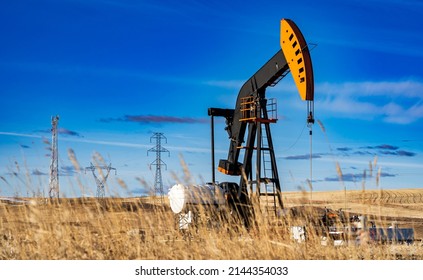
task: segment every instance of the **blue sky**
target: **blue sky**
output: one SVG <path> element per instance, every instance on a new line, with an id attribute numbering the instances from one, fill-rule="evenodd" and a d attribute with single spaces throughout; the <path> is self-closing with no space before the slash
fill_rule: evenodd
<path id="1" fill-rule="evenodd" d="M 29 194 L 39 191 L 48 193 L 49 154 L 48 145 L 51 115 L 60 115 L 59 154 L 61 193 L 66 196 L 95 195 L 96 187 L 91 174 L 77 171 L 69 158 L 69 149 L 73 151 L 81 167 L 87 167 L 98 153 L 117 170 L 117 174 L 110 174 L 108 195 L 139 195 L 147 192 L 139 178 L 153 185 L 155 172 L 148 167 L 155 158 L 146 151 L 155 145 L 149 142 L 153 132 L 163 132 L 169 141 L 163 145 L 170 151 L 170 157 L 163 156 L 168 168 L 162 173 L 165 187 L 185 178 L 180 159 L 185 161 L 195 182 L 199 183 L 211 180 L 209 107 L 233 108 L 239 90 L 243 83 L 279 50 L 279 23 L 282 18 L 290 18 L 299 26 L 308 43 L 318 44 L 311 53 L 315 78 L 315 116 L 318 121 L 313 128 L 313 187 L 315 191 L 326 190 L 361 189 L 363 181 L 367 189 L 376 188 L 376 172 L 380 170 L 380 188 L 422 188 L 423 170 L 423 67 L 423 3 L 419 1 L 379 0 L 357 1 L 198 1 L 62 0 L 18 1 L 3 1 L 0 5 L 0 93 L 2 97 L 0 115 L 0 195 Z M 274 88 L 268 90 L 267 96 L 277 98 L 279 122 L 271 127 L 283 190 L 308 189 L 306 181 L 309 177 L 309 135 L 305 125 L 306 105 L 298 96 L 293 80 L 289 75 Z M 216 125 L 216 159 L 226 158 L 229 143 L 222 119 Z M 339 181 L 336 164 L 342 168 L 343 182 Z M 235 180 L 217 173 L 217 181 Z"/>

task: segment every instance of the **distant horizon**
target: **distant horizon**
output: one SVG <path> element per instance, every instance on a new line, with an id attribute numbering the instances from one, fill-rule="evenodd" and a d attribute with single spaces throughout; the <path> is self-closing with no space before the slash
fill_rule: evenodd
<path id="1" fill-rule="evenodd" d="M 342 192 L 340 193 L 349 192 L 355 192 L 357 193 L 369 191 L 374 192 L 385 191 L 383 190 L 390 191 L 396 191 L 419 190 L 422 188 L 414 188 L 401 187 L 397 188 L 389 188 L 385 189 L 381 188 L 367 188 L 363 190 L 359 189 L 351 189 L 343 190 L 339 189 L 335 190 L 320 190 L 309 192 L 311 191 L 297 190 L 282 191 L 282 199 L 284 196 L 284 194 L 303 193 L 307 196 L 311 193 L 323 193 Z M 148 199 L 155 197 L 160 197 L 158 196 L 141 195 L 125 196 L 108 196 L 107 195 L 103 198 L 110 199 L 135 199 L 139 198 Z M 51 198 L 47 195 L 48 196 L 4 196 L 0 195 L 0 200 L 19 198 L 36 199 L 44 199 L 53 200 L 58 198 Z M 85 198 L 100 199 L 94 195 L 95 196 L 60 196 L 59 199 L 76 199 Z M 168 199 L 168 192 L 166 192 L 163 197 Z"/>

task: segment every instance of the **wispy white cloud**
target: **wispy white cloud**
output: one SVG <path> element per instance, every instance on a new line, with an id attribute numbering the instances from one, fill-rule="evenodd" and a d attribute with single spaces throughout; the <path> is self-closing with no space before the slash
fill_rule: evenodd
<path id="1" fill-rule="evenodd" d="M 102 67 L 86 64 L 66 64 L 42 62 L 32 62 L 11 61 L 7 62 L 0 62 L 0 68 L 3 68 L 9 71 L 12 70 L 33 72 L 40 73 L 45 73 L 57 75 L 63 75 L 70 76 L 68 75 L 83 76 L 91 76 L 111 78 L 123 78 L 136 79 L 165 82 L 179 84 L 197 84 L 201 83 L 197 79 L 190 77 L 178 76 L 154 73 L 150 71 L 131 68 L 107 67 L 108 66 Z"/>
<path id="2" fill-rule="evenodd" d="M 24 133 L 8 132 L 0 132 L 0 135 L 11 136 L 23 137 L 32 138 L 42 138 L 42 136 L 38 135 Z"/>
<path id="3" fill-rule="evenodd" d="M 386 81 L 376 82 L 372 81 L 358 82 L 332 83 L 320 83 L 316 85 L 316 96 L 320 110 L 330 113 L 335 113 L 339 116 L 352 118 L 373 120 L 380 119 L 386 123 L 405 124 L 410 124 L 423 118 L 423 82 L 412 80 L 406 80 L 402 81 Z"/>
<path id="4" fill-rule="evenodd" d="M 114 146 L 130 148 L 139 148 L 144 149 L 149 148 L 152 146 L 150 145 L 140 144 L 127 142 L 113 141 L 94 140 L 86 139 L 76 139 L 64 138 L 59 141 L 73 142 L 80 143 L 92 144 L 99 145 Z"/>
<path id="5" fill-rule="evenodd" d="M 152 147 L 152 144 L 142 144 L 126 142 L 112 141 L 93 140 L 83 139 L 72 139 L 68 138 L 66 139 L 62 139 L 62 141 L 73 142 L 92 144 L 100 145 L 113 146 L 123 147 L 127 148 L 148 149 Z M 208 153 L 210 152 L 210 148 L 206 147 L 206 148 L 197 147 L 179 146 L 166 146 L 167 149 L 173 152 L 174 151 L 182 152 L 203 153 Z M 224 151 L 216 150 L 216 153 L 221 153 Z"/>
<path id="6" fill-rule="evenodd" d="M 397 103 L 392 101 L 386 104 L 381 104 L 364 101 L 344 96 L 333 98 L 327 98 L 318 103 L 319 110 L 328 113 L 336 114 L 339 117 L 351 118 L 365 120 L 373 120 L 380 119 L 384 122 L 398 124 L 410 124 L 423 118 L 423 104 L 416 104 L 410 107 L 405 104 Z"/>
<path id="7" fill-rule="evenodd" d="M 79 143 L 93 144 L 97 145 L 114 146 L 126 148 L 147 149 L 151 148 L 151 144 L 148 145 L 144 144 L 116 141 L 107 141 L 91 139 L 71 138 L 60 138 L 60 141 L 66 142 Z M 199 153 L 209 153 L 211 148 L 207 147 L 204 148 L 200 147 L 178 146 L 167 146 L 168 149 L 172 151 L 184 152 Z M 21 133 L 9 132 L 0 132 L 0 135 L 20 137 L 39 138 L 43 138 L 42 136 L 38 135 Z M 215 150 L 216 153 L 225 153 L 225 151 L 221 150 Z"/>
<path id="8" fill-rule="evenodd" d="M 418 80 L 408 79 L 396 81 L 377 81 L 347 82 L 339 83 L 323 82 L 315 84 L 315 91 L 316 105 L 322 111 L 335 114 L 339 117 L 343 117 L 368 120 L 380 119 L 386 123 L 405 124 L 412 123 L 423 118 L 423 82 Z M 228 89 L 239 89 L 243 85 L 244 81 L 232 80 L 211 80 L 204 83 L 208 85 Z M 297 93 L 296 85 L 288 81 L 281 87 L 270 88 L 269 92 L 278 94 L 283 93 Z M 292 94 L 292 98 L 297 98 L 296 94 Z"/>
<path id="9" fill-rule="evenodd" d="M 405 80 L 401 81 L 383 81 L 377 82 L 373 81 L 355 82 L 333 83 L 325 82 L 316 84 L 316 92 L 325 95 L 340 95 L 344 96 L 346 95 L 359 97 L 368 96 L 402 97 L 406 97 L 408 98 L 415 97 L 423 99 L 423 82 L 412 80 Z"/>
<path id="10" fill-rule="evenodd" d="M 157 124 L 170 123 L 183 124 L 202 123 L 206 123 L 210 120 L 204 118 L 182 117 L 171 116 L 157 115 L 127 115 L 117 118 L 104 118 L 100 119 L 100 122 L 108 123 L 113 122 L 132 122 L 142 124 Z"/>
<path id="11" fill-rule="evenodd" d="M 367 159 L 360 159 L 354 158 L 356 159 L 346 158 L 338 158 L 336 159 L 328 157 L 324 157 L 315 159 L 316 161 L 323 162 L 330 162 L 334 163 L 339 162 L 341 165 L 346 164 L 352 164 L 357 165 L 360 167 L 366 168 L 369 164 L 369 160 Z M 413 162 L 390 161 L 386 159 L 379 159 L 378 162 L 378 166 L 383 168 L 382 169 L 389 167 L 413 168 L 417 168 L 419 169 L 423 168 L 423 164 L 419 163 Z"/>
<path id="12" fill-rule="evenodd" d="M 219 87 L 227 89 L 240 89 L 245 82 L 246 81 L 236 80 L 211 80 L 203 82 L 205 85 Z"/>

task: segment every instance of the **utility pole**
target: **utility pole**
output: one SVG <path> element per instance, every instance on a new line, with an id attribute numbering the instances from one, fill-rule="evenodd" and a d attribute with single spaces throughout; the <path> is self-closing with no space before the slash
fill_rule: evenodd
<path id="1" fill-rule="evenodd" d="M 111 163 L 107 166 L 95 166 L 91 163 L 90 162 L 90 166 L 85 168 L 85 172 L 88 171 L 92 171 L 93 176 L 96 182 L 97 188 L 97 195 L 96 193 L 97 198 L 102 202 L 105 196 L 105 184 L 109 175 L 111 170 L 115 170 L 115 174 L 116 176 L 117 172 L 116 168 L 111 167 Z M 96 169 L 100 174 L 100 178 L 95 174 Z M 101 170 L 106 170 L 106 174 L 104 176 L 101 172 Z"/>
<path id="2" fill-rule="evenodd" d="M 163 190 L 162 173 L 161 175 L 162 166 L 167 167 L 165 163 L 162 161 L 161 157 L 161 153 L 168 153 L 169 157 L 170 156 L 170 152 L 165 148 L 164 149 L 161 145 L 163 139 L 167 144 L 167 138 L 162 134 L 164 133 L 154 133 L 154 135 L 150 138 L 150 142 L 151 144 L 153 139 L 155 140 L 156 146 L 152 148 L 147 151 L 147 157 L 149 152 L 155 152 L 156 154 L 156 160 L 154 160 L 150 165 L 150 169 L 152 165 L 156 166 L 155 176 L 154 189 L 154 194 L 160 196 L 160 202 L 163 206 L 163 198 L 164 194 Z"/>
<path id="3" fill-rule="evenodd" d="M 50 198 L 59 198 L 59 188 L 58 165 L 58 142 L 57 129 L 59 118 L 58 114 L 57 116 L 53 116 L 51 120 L 52 126 L 51 130 L 52 134 L 51 153 L 50 175 L 49 186 L 49 194 Z"/>

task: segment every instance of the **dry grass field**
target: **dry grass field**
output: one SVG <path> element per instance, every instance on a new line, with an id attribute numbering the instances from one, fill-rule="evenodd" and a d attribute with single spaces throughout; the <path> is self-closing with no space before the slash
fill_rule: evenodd
<path id="1" fill-rule="evenodd" d="M 0 259 L 6 260 L 15 259 L 22 260 L 83 259 L 105 260 L 150 259 L 180 259 L 215 260 L 228 259 L 237 260 L 250 259 L 338 260 L 353 259 L 379 260 L 404 259 L 423 259 L 423 248 L 421 240 L 423 236 L 423 190 L 406 190 L 327 192 L 314 192 L 310 202 L 308 193 L 293 192 L 283 193 L 285 209 L 295 208 L 303 212 L 305 219 L 300 220 L 306 225 L 324 207 L 332 209 L 344 209 L 346 214 L 363 214 L 374 220 L 379 226 L 388 226 L 394 221 L 401 227 L 414 227 L 416 240 L 412 245 L 398 244 L 352 244 L 340 246 L 322 246 L 319 236 L 310 234 L 306 243 L 298 243 L 290 239 L 288 228 L 300 221 L 284 215 L 277 218 L 265 212 L 256 211 L 256 226 L 248 231 L 237 223 L 219 220 L 211 225 L 206 214 L 189 233 L 183 233 L 178 229 L 176 216 L 171 211 L 166 200 L 164 206 L 154 205 L 154 200 L 147 198 L 119 198 L 107 199 L 101 204 L 95 198 L 61 199 L 57 201 L 48 201 L 44 199 L 21 199 L 21 201 L 0 200 Z"/>

